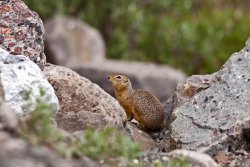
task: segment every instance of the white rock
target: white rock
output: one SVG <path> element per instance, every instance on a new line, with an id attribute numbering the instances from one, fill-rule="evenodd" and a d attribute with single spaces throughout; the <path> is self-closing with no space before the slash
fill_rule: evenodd
<path id="1" fill-rule="evenodd" d="M 178 156 L 182 156 L 187 158 L 190 160 L 188 161 L 192 163 L 193 164 L 197 164 L 195 165 L 194 165 L 195 167 L 198 164 L 200 164 L 200 166 L 205 167 L 219 167 L 221 166 L 217 164 L 209 155 L 202 153 L 192 151 L 184 150 L 174 150 L 174 151 L 167 153 L 169 156 L 175 157 Z"/>
<path id="2" fill-rule="evenodd" d="M 33 111 L 35 107 L 37 99 L 38 99 L 52 106 L 53 111 L 57 111 L 59 108 L 59 103 L 54 91 L 53 87 L 47 81 L 39 67 L 28 58 L 22 55 L 11 55 L 6 51 L 0 48 L 0 86 L 3 91 L 3 99 L 6 103 L 12 110 L 18 114 L 22 115 L 29 112 Z M 41 95 L 41 90 L 45 93 L 42 97 Z"/>

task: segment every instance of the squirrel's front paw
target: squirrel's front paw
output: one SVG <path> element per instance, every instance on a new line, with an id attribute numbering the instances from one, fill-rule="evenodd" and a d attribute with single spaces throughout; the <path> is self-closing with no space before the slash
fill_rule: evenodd
<path id="1" fill-rule="evenodd" d="M 126 126 L 127 122 L 127 119 L 123 119 L 122 122 L 123 126 Z"/>

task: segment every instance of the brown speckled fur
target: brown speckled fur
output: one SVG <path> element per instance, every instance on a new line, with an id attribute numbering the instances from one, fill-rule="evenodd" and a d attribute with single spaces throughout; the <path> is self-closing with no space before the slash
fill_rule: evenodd
<path id="1" fill-rule="evenodd" d="M 127 120 L 130 121 L 134 118 L 135 120 L 139 122 L 143 129 L 148 132 L 155 132 L 159 131 L 163 128 L 164 124 L 164 110 L 159 100 L 152 94 L 146 91 L 142 90 L 133 90 L 130 80 L 124 75 L 118 75 L 112 74 L 109 76 L 109 80 L 112 84 L 115 90 L 116 97 L 118 101 L 125 111 L 127 116 Z"/>

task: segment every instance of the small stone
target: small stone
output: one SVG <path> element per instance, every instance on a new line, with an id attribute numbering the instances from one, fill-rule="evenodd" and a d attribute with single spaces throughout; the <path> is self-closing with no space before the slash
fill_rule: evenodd
<path id="1" fill-rule="evenodd" d="M 137 159 L 133 159 L 133 163 L 135 164 L 139 164 L 139 160 Z"/>
<path id="2" fill-rule="evenodd" d="M 219 152 L 214 156 L 214 160 L 219 164 L 222 166 L 223 166 L 227 165 L 228 161 L 228 158 L 225 152 L 226 151 L 221 151 Z"/>
<path id="3" fill-rule="evenodd" d="M 235 152 L 240 155 L 248 156 L 246 155 L 248 155 L 247 151 L 243 150 L 236 150 Z"/>

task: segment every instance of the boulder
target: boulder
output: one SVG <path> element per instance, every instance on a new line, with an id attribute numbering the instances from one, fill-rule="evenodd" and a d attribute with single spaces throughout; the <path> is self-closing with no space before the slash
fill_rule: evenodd
<path id="1" fill-rule="evenodd" d="M 9 52 L 14 55 L 24 55 L 29 58 L 34 62 L 42 69 L 46 61 L 46 58 L 44 54 L 44 29 L 43 24 L 41 20 L 37 14 L 29 9 L 21 0 L 7 0 L 5 1 L 0 1 L 0 47 L 1 47 Z"/>
<path id="2" fill-rule="evenodd" d="M 98 122 L 94 119 L 99 119 L 103 121 L 99 123 L 106 125 L 110 123 L 116 124 L 122 126 L 121 122 L 123 117 L 125 117 L 123 110 L 117 101 L 100 88 L 98 85 L 94 84 L 87 79 L 80 76 L 75 72 L 67 68 L 50 64 L 47 64 L 44 69 L 44 73 L 48 80 L 52 85 L 59 100 L 60 106 L 60 113 L 58 113 L 58 119 L 62 117 L 63 118 L 67 120 L 67 118 L 78 117 L 78 120 L 81 115 L 84 117 L 83 120 L 86 124 L 93 124 L 93 122 Z M 78 115 L 71 115 L 70 112 L 73 113 L 74 111 Z M 59 125 L 60 125 L 59 119 L 58 121 Z"/>
<path id="3" fill-rule="evenodd" d="M 45 22 L 46 38 L 46 55 L 49 62 L 59 65 L 63 66 L 70 67 L 78 65 L 82 65 L 84 63 L 99 61 L 103 60 L 105 56 L 105 45 L 103 40 L 100 34 L 96 29 L 92 27 L 80 20 L 71 17 L 61 16 L 56 16 Z"/>
<path id="4" fill-rule="evenodd" d="M 249 110 L 250 106 L 250 53 L 250 43 L 248 40 L 246 47 L 237 53 L 234 53 L 218 72 L 210 75 L 200 76 L 193 76 L 189 78 L 183 83 L 179 84 L 172 100 L 173 102 L 173 113 L 171 119 L 172 121 L 170 125 L 170 137 L 179 148 L 201 152 L 205 152 L 211 155 L 215 154 L 218 150 L 225 150 L 232 151 L 244 146 L 245 138 L 243 134 L 243 129 L 250 127 L 250 114 Z"/>
<path id="5" fill-rule="evenodd" d="M 44 69 L 44 73 L 48 80 L 52 85 L 59 100 L 60 105 L 61 109 L 56 115 L 56 121 L 59 127 L 74 135 L 76 137 L 80 139 L 83 135 L 85 129 L 90 128 L 98 129 L 100 130 L 108 126 L 113 126 L 117 127 L 120 131 L 122 133 L 129 136 L 133 140 L 138 143 L 142 144 L 143 150 L 148 150 L 152 149 L 156 147 L 160 147 L 160 144 L 153 140 L 150 135 L 136 127 L 133 123 L 129 123 L 124 128 L 122 122 L 125 117 L 125 113 L 122 108 L 117 101 L 103 90 L 97 85 L 91 82 L 87 79 L 79 75 L 75 72 L 67 68 L 50 64 L 47 64 Z"/>
<path id="6" fill-rule="evenodd" d="M 29 112 L 33 111 L 37 103 L 37 100 L 47 103 L 52 107 L 53 111 L 57 111 L 59 108 L 58 100 L 54 92 L 53 88 L 48 82 L 39 67 L 33 62 L 28 58 L 22 55 L 11 55 L 6 51 L 0 48 L 0 81 L 1 99 L 5 101 L 8 106 L 15 112 L 21 115 L 25 114 Z"/>
<path id="7" fill-rule="evenodd" d="M 119 73 L 127 75 L 130 79 L 132 83 L 133 89 L 142 89 L 150 91 L 154 94 L 159 98 L 161 102 L 165 102 L 172 94 L 178 82 L 185 80 L 185 74 L 179 71 L 169 67 L 168 66 L 158 65 L 151 63 L 128 62 L 122 61 L 106 60 L 101 63 L 90 63 L 80 67 L 72 68 L 80 74 L 80 75 L 85 77 L 89 79 L 93 82 L 97 84 L 110 94 L 114 96 L 114 91 L 111 85 L 107 79 L 109 74 L 114 73 Z"/>

